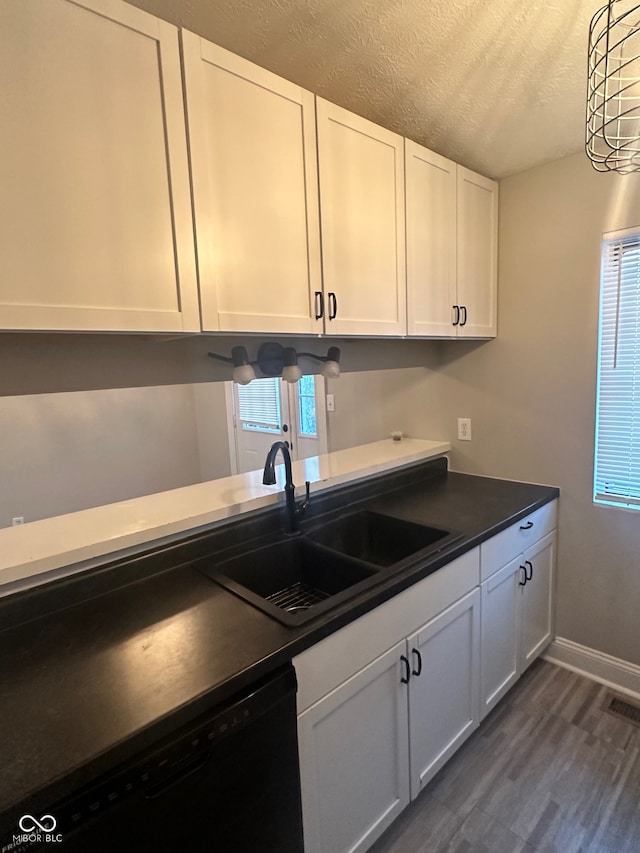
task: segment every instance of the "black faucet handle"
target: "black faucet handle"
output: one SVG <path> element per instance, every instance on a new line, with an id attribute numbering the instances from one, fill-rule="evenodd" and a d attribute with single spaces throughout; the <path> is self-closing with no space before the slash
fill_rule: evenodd
<path id="1" fill-rule="evenodd" d="M 305 498 L 301 501 L 296 504 L 296 516 L 302 516 L 305 512 L 310 503 L 310 482 L 306 480 L 305 485 Z"/>

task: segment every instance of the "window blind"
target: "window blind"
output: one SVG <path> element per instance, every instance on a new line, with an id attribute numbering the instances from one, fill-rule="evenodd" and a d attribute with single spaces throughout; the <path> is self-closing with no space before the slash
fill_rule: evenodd
<path id="1" fill-rule="evenodd" d="M 257 379 L 246 385 L 237 385 L 239 418 L 243 425 L 272 432 L 279 431 L 281 422 L 280 413 L 280 398 L 279 377 Z"/>
<path id="2" fill-rule="evenodd" d="M 602 254 L 600 318 L 594 490 L 594 502 L 637 508 L 640 509 L 640 232 L 626 234 L 603 241 Z"/>

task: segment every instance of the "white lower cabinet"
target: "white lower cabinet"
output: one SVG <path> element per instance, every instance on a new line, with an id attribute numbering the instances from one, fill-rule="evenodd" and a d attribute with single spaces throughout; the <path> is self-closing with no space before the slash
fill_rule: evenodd
<path id="1" fill-rule="evenodd" d="M 435 618 L 408 639 L 408 648 L 411 671 L 409 686 L 410 756 L 411 796 L 413 800 L 479 724 L 479 665 L 480 591 L 476 589 Z"/>
<path id="2" fill-rule="evenodd" d="M 294 658 L 298 681 L 298 727 L 304 827 L 306 853 L 364 853 L 443 766 L 553 637 L 553 577 L 555 553 L 557 502 L 551 502 Z"/>
<path id="3" fill-rule="evenodd" d="M 556 535 L 554 531 L 545 537 L 523 554 L 526 574 L 526 579 L 521 592 L 521 623 L 520 666 L 521 672 L 531 664 L 551 641 L 553 632 L 553 570 L 555 562 L 555 551 Z"/>
<path id="4" fill-rule="evenodd" d="M 539 533 L 544 535 L 484 580 L 481 585 L 481 665 L 480 714 L 481 720 L 494 707 L 526 669 L 541 653 L 553 637 L 553 576 L 555 561 L 556 531 L 546 532 L 551 524 L 555 527 L 555 503 L 544 507 L 528 521 L 504 532 L 504 545 L 496 550 L 504 556 L 504 546 L 513 546 L 521 529 L 527 532 L 537 523 Z M 494 555 L 496 537 L 481 547 L 482 575 L 487 573 L 485 554 Z"/>
<path id="5" fill-rule="evenodd" d="M 519 581 L 521 560 L 518 556 L 481 585 L 482 638 L 481 657 L 481 718 L 485 716 L 513 685 L 519 676 L 520 594 Z"/>
<path id="6" fill-rule="evenodd" d="M 299 738 L 305 841 L 305 851 L 365 851 L 409 803 L 407 690 L 400 680 L 400 659 L 406 649 L 403 641 L 378 658 L 299 716 Z"/>
<path id="7" fill-rule="evenodd" d="M 299 681 L 299 744 L 306 853 L 359 853 L 368 849 L 477 726 L 479 706 L 478 660 L 479 638 L 479 550 L 475 549 L 294 659 Z M 350 658 L 357 670 L 345 678 Z M 366 662 L 367 637 L 371 652 Z M 372 662 L 370 656 L 386 647 Z M 389 638 L 397 641 L 388 649 Z"/>

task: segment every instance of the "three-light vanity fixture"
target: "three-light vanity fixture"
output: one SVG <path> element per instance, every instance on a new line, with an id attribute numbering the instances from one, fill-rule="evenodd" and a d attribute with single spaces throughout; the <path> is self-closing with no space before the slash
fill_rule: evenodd
<path id="1" fill-rule="evenodd" d="M 308 352 L 297 352 L 294 347 L 284 347 L 276 342 L 267 342 L 260 345 L 255 360 L 250 360 L 245 346 L 236 346 L 232 348 L 230 357 L 209 352 L 210 357 L 233 365 L 232 380 L 238 384 L 246 385 L 256 378 L 255 365 L 264 377 L 282 376 L 283 380 L 293 384 L 302 377 L 302 371 L 298 364 L 298 358 L 310 358 L 323 363 L 321 374 L 327 378 L 338 378 L 340 374 L 340 348 L 333 346 L 329 347 L 327 355 L 323 356 Z"/>

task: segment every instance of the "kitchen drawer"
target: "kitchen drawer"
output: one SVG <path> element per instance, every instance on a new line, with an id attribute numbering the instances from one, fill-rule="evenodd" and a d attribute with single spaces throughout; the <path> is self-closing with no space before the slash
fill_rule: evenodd
<path id="1" fill-rule="evenodd" d="M 557 499 L 540 508 L 482 544 L 480 550 L 481 581 L 485 580 L 496 571 L 518 556 L 531 545 L 557 527 Z"/>
<path id="2" fill-rule="evenodd" d="M 428 621 L 469 592 L 479 583 L 479 547 L 458 558 L 348 625 L 303 652 L 293 660 L 298 680 L 298 714 L 303 711 Z"/>

